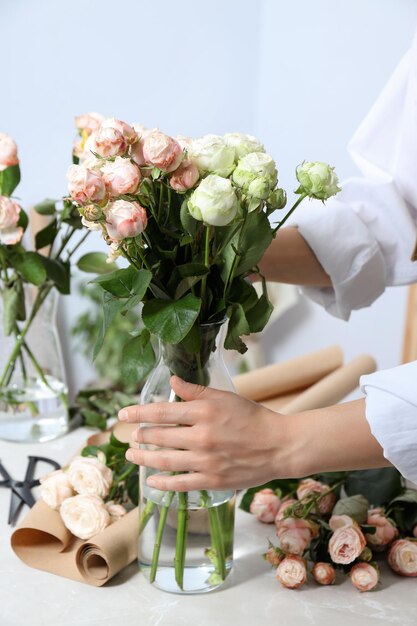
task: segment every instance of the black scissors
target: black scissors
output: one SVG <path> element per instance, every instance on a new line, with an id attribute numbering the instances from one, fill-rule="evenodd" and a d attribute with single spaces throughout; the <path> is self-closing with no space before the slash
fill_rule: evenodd
<path id="1" fill-rule="evenodd" d="M 8 524 L 14 526 L 17 520 L 20 510 L 24 504 L 31 507 L 36 503 L 31 491 L 31 489 L 40 484 L 40 480 L 34 478 L 36 466 L 39 461 L 51 465 L 56 470 L 62 467 L 54 460 L 38 456 L 28 456 L 28 463 L 24 479 L 23 481 L 19 481 L 12 478 L 0 461 L 0 474 L 4 480 L 0 481 L 0 487 L 11 488 L 11 496 L 8 520 Z"/>

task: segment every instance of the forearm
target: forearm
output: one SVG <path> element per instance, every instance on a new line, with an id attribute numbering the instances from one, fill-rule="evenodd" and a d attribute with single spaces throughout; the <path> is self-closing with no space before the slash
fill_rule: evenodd
<path id="1" fill-rule="evenodd" d="M 303 412 L 288 417 L 286 436 L 291 447 L 292 471 L 298 477 L 309 475 L 320 472 L 365 469 L 376 467 L 382 467 L 391 465 L 389 461 L 384 457 L 382 448 L 378 442 L 373 436 L 365 416 L 365 400 L 363 399 L 324 408 Z"/>
<path id="2" fill-rule="evenodd" d="M 321 265 L 306 241 L 300 234 L 296 227 L 287 227 L 279 231 L 259 264 L 261 271 L 269 281 L 280 282 L 309 286 L 322 287 L 331 286 L 331 282 L 330 278 Z"/>

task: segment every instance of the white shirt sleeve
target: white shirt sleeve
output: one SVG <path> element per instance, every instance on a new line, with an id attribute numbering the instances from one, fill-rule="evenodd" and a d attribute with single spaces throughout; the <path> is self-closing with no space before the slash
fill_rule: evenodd
<path id="1" fill-rule="evenodd" d="M 342 192 L 324 204 L 317 201 L 307 201 L 296 210 L 295 224 L 332 280 L 332 288 L 303 288 L 304 294 L 322 305 L 332 314 L 343 319 L 348 319 L 352 310 L 368 306 L 389 286 L 407 284 L 417 281 L 417 263 L 410 260 L 417 234 L 417 36 L 411 49 L 404 57 L 378 99 L 350 142 L 349 151 L 365 176 L 348 180 L 342 186 Z"/>
<path id="2" fill-rule="evenodd" d="M 366 395 L 366 416 L 373 435 L 382 446 L 384 455 L 402 474 L 407 479 L 417 484 L 417 362 L 412 362 L 395 368 L 378 372 L 370 375 L 362 376 L 360 381 L 362 390 Z"/>

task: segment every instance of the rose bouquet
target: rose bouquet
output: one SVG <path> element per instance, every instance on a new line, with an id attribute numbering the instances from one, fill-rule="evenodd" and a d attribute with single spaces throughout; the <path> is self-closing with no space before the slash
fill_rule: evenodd
<path id="1" fill-rule="evenodd" d="M 377 559 L 385 557 L 393 571 L 404 576 L 417 576 L 417 490 L 403 488 L 399 473 L 394 468 L 346 473 L 338 476 L 330 474 L 294 481 L 278 480 L 261 487 L 248 490 L 244 496 L 241 504 L 242 508 L 254 514 L 260 522 L 275 524 L 279 545 L 270 544 L 263 558 L 274 567 L 277 580 L 285 587 L 292 589 L 302 586 L 307 580 L 307 563 L 311 563 L 311 575 L 318 584 L 330 585 L 335 583 L 337 570 L 349 575 L 352 584 L 361 592 L 375 590 L 381 577 Z"/>
<path id="2" fill-rule="evenodd" d="M 242 338 L 263 329 L 272 311 L 264 279 L 261 275 L 263 290 L 259 297 L 247 276 L 260 273 L 257 264 L 277 232 L 305 197 L 325 199 L 339 191 L 337 178 L 332 168 L 322 163 L 303 163 L 296 169 L 298 201 L 274 224 L 269 219 L 275 210 L 282 211 L 286 205 L 286 192 L 278 186 L 277 165 L 258 140 L 250 136 L 234 133 L 223 136 L 207 135 L 199 139 L 173 138 L 156 129 L 150 130 L 112 118 L 102 119 L 96 113 L 78 117 L 79 135 L 75 150 L 76 162 L 68 171 L 69 193 L 87 228 L 99 231 L 109 246 L 109 261 L 123 256 L 130 266 L 94 279 L 103 289 L 104 322 L 95 350 L 96 355 L 117 312 L 126 312 L 142 303 L 143 329 L 129 338 L 123 349 L 123 369 L 127 376 L 135 372 L 138 379 L 149 373 L 154 364 L 154 353 L 150 340 L 152 336 L 159 339 L 165 371 L 193 383 L 216 384 L 210 370 L 210 363 L 223 322 L 228 321 L 224 347 L 244 352 L 246 347 Z M 167 521 L 176 528 L 175 551 L 173 558 L 177 588 L 183 588 L 190 508 L 204 508 L 208 513 L 211 547 L 205 554 L 212 562 L 217 585 L 226 577 L 225 524 L 213 493 L 205 492 L 195 495 L 169 493 L 150 498 L 143 511 L 145 523 L 155 514 L 159 516 L 150 567 L 150 581 L 155 581 Z M 155 378 L 154 402 L 170 395 L 161 391 L 162 376 Z M 177 521 L 172 522 L 171 507 L 177 508 Z M 170 401 L 180 401 L 171 394 Z"/>

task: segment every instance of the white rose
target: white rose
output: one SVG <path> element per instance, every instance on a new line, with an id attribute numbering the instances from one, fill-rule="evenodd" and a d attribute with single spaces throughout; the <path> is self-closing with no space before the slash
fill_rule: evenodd
<path id="1" fill-rule="evenodd" d="M 203 179 L 200 184 L 191 195 L 187 205 L 190 213 L 196 220 L 201 221 L 214 226 L 223 226 L 229 224 L 235 217 L 238 211 L 238 200 L 230 180 L 214 174 L 212 174 Z"/>
<path id="2" fill-rule="evenodd" d="M 325 163 L 317 161 L 318 162 L 305 162 L 298 166 L 296 172 L 296 176 L 301 185 L 296 193 L 306 193 L 309 197 L 322 200 L 326 200 L 337 193 L 341 190 L 338 186 L 338 178 L 334 171 L 334 168 Z"/>
<path id="3" fill-rule="evenodd" d="M 189 146 L 188 151 L 189 158 L 199 169 L 203 173 L 213 173 L 225 177 L 229 176 L 234 167 L 234 163 L 235 151 L 233 147 L 227 145 L 224 139 L 220 136 L 208 134 L 198 139 L 194 139 Z"/>
<path id="4" fill-rule="evenodd" d="M 46 475 L 40 479 L 40 495 L 42 500 L 51 508 L 55 510 L 58 510 L 64 501 L 74 495 L 74 492 L 67 473 L 62 470 L 57 470 Z"/>
<path id="5" fill-rule="evenodd" d="M 263 191 L 262 195 L 266 198 L 277 182 L 277 170 L 274 161 L 270 155 L 260 152 L 256 152 L 248 154 L 240 159 L 232 176 L 234 182 L 248 193 L 251 185 L 254 191 L 262 187 Z M 260 186 L 254 182 L 260 178 Z"/>
<path id="6" fill-rule="evenodd" d="M 75 491 L 81 494 L 89 494 L 99 496 L 103 498 L 107 496 L 112 482 L 113 475 L 111 470 L 96 457 L 86 457 L 78 456 L 73 459 L 68 469 L 68 473 L 69 479 Z"/>
<path id="7" fill-rule="evenodd" d="M 224 139 L 227 145 L 233 148 L 235 152 L 235 160 L 237 161 L 244 156 L 250 153 L 255 152 L 265 152 L 265 148 L 254 136 L 240 133 L 228 133 L 224 135 Z"/>
<path id="8" fill-rule="evenodd" d="M 111 523 L 115 522 L 119 520 L 126 515 L 127 511 L 121 504 L 118 504 L 113 501 L 110 501 L 105 504 L 105 507 L 109 514 Z"/>
<path id="9" fill-rule="evenodd" d="M 17 150 L 17 146 L 14 140 L 10 136 L 5 133 L 0 133 L 0 171 L 2 171 L 13 165 L 17 165 L 19 162 Z"/>
<path id="10" fill-rule="evenodd" d="M 85 494 L 73 496 L 67 499 L 63 502 L 60 509 L 60 513 L 63 523 L 70 532 L 77 537 L 84 540 L 88 539 L 102 531 L 110 524 L 110 516 L 102 500 L 98 496 L 92 495 Z"/>

